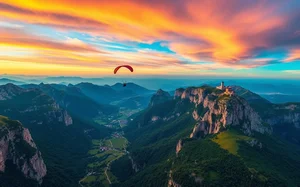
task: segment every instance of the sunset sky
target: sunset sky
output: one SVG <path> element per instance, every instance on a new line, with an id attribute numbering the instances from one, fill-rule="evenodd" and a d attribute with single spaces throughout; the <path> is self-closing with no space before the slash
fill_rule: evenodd
<path id="1" fill-rule="evenodd" d="M 0 74 L 85 76 L 89 77 L 113 75 L 113 68 L 122 64 L 128 64 L 134 67 L 136 76 L 151 75 L 174 75 L 262 77 L 287 78 L 300 78 L 300 0 L 167 0 L 45 0 L 0 0 Z M 122 69 L 121 74 L 128 72 Z"/>

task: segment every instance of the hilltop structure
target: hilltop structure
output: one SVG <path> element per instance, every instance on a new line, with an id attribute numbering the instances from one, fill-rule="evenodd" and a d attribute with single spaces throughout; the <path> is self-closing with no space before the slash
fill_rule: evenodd
<path id="1" fill-rule="evenodd" d="M 222 81 L 220 86 L 217 86 L 216 88 L 221 90 L 225 90 L 224 82 Z"/>
<path id="2" fill-rule="evenodd" d="M 234 92 L 231 87 L 227 86 L 224 85 L 224 81 L 222 81 L 220 86 L 218 86 L 215 88 L 225 91 L 224 94 L 231 96 L 234 95 Z"/>

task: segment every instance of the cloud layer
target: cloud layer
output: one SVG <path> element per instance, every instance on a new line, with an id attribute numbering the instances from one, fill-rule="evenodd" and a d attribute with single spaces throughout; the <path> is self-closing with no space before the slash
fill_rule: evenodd
<path id="1" fill-rule="evenodd" d="M 203 74 L 219 69 L 229 69 L 233 71 L 243 69 L 252 69 L 279 64 L 294 63 L 295 70 L 300 69 L 300 24 L 299 1 L 263 0 L 228 0 L 224 1 L 210 0 L 168 0 L 164 1 L 152 0 L 113 1 L 103 0 L 87 0 L 83 1 L 71 0 L 29 0 L 25 2 L 21 0 L 0 0 L 0 46 L 16 50 L 21 48 L 27 52 L 13 55 L 7 55 L 0 53 L 0 63 L 5 66 L 5 62 L 34 63 L 45 66 L 54 64 L 58 67 L 70 68 L 69 75 L 74 69 L 83 67 L 108 74 L 110 68 L 123 63 L 129 63 L 139 68 L 138 74 L 182 74 L 186 73 Z M 7 67 L 6 71 L 15 72 Z"/>

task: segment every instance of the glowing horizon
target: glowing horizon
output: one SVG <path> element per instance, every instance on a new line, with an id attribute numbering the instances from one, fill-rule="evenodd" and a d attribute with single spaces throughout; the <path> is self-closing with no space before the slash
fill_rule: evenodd
<path id="1" fill-rule="evenodd" d="M 300 24 L 299 1 L 276 1 L 271 0 L 259 1 L 247 0 L 243 1 L 231 0 L 227 1 L 195 0 L 188 1 L 180 0 L 168 0 L 164 1 L 150 0 L 115 1 L 95 0 L 78 1 L 74 0 L 46 0 L 42 2 L 38 0 L 10 0 L 0 0 L 0 74 L 13 74 L 55 76 L 73 76 L 94 77 L 113 76 L 113 68 L 122 64 L 130 64 L 135 68 L 134 76 L 210 76 L 296 78 L 300 78 Z M 121 71 L 119 75 L 126 75 L 127 71 Z"/>

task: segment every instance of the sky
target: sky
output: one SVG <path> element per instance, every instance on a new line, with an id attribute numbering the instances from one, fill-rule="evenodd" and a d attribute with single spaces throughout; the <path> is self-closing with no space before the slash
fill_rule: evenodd
<path id="1" fill-rule="evenodd" d="M 300 73 L 300 1 L 296 0 L 191 0 L 132 0 L 128 1 L 120 0 L 42 0 L 0 0 L 0 74 L 25 75 L 70 76 L 94 77 L 126 75 L 131 76 L 203 76 L 254 77 L 299 79 Z M 120 69 L 117 75 L 113 75 L 113 70 L 117 65 L 130 64 L 134 69 L 133 74 L 125 68 Z"/>

